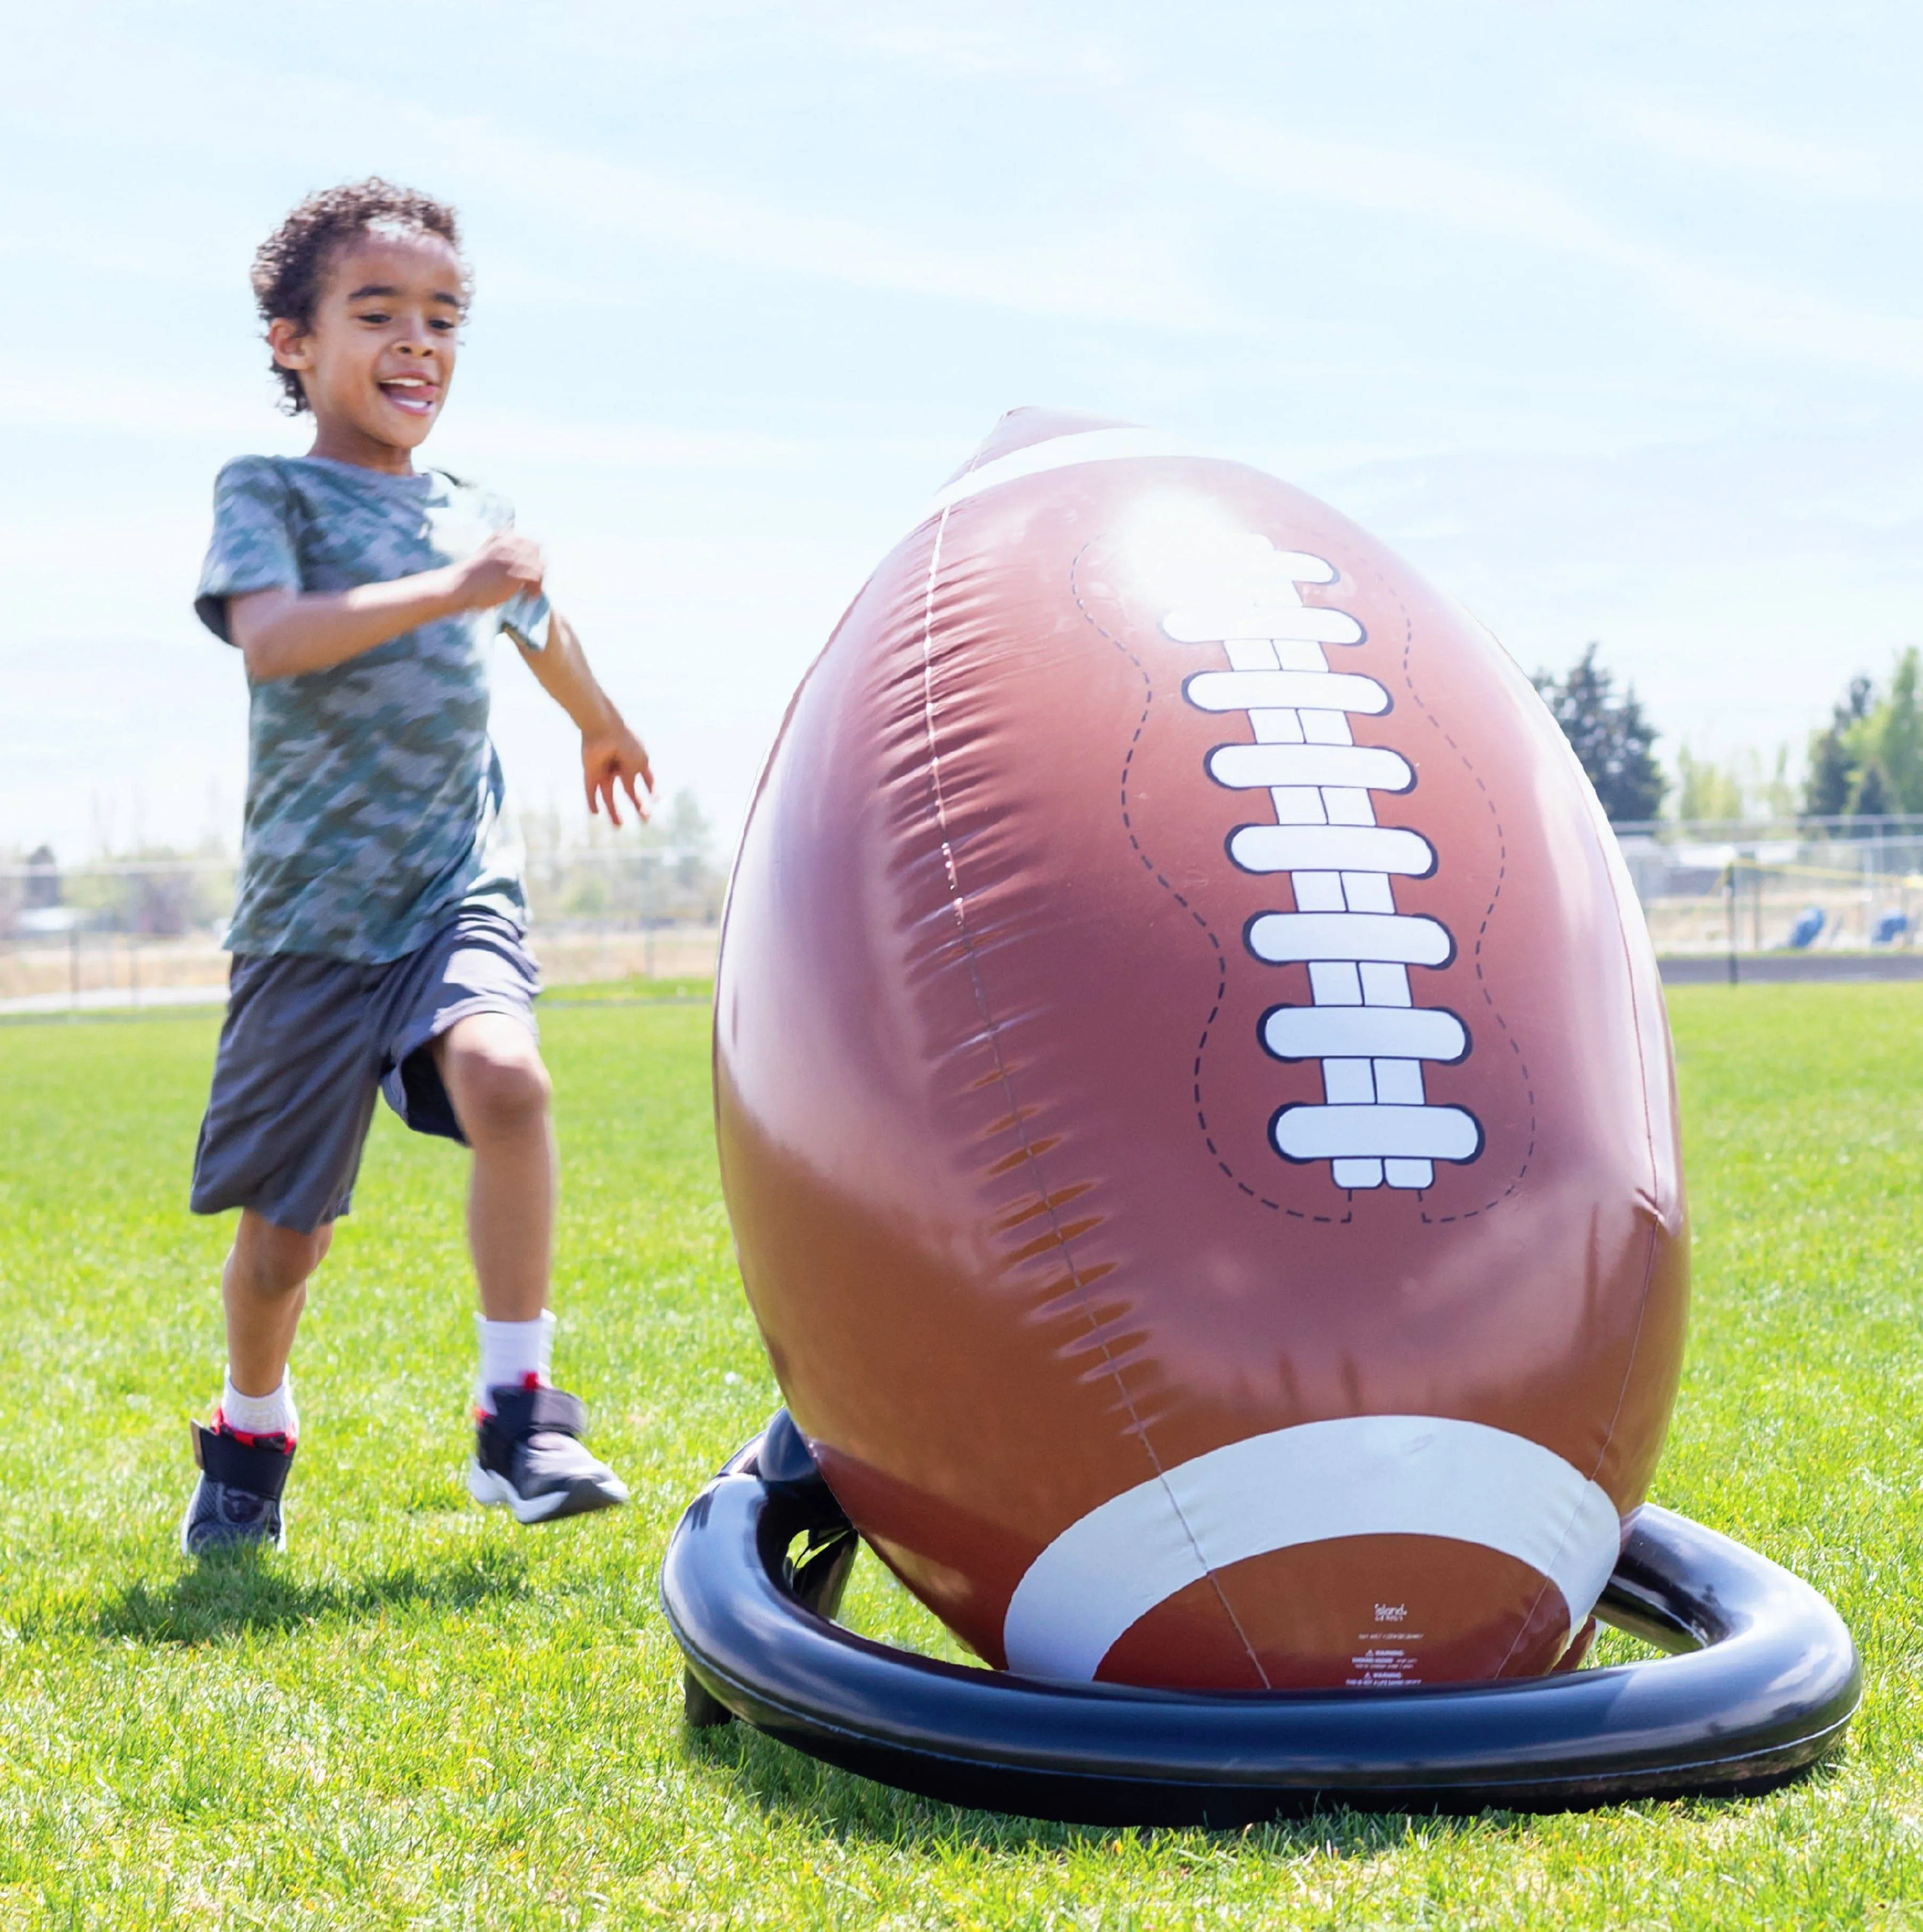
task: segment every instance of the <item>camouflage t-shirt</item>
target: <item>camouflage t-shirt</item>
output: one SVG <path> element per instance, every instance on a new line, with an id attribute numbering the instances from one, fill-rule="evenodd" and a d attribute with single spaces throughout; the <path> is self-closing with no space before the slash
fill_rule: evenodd
<path id="1" fill-rule="evenodd" d="M 331 668 L 250 685 L 249 764 L 239 895 L 226 943 L 235 952 L 310 954 L 360 962 L 387 962 L 417 949 L 463 906 L 484 906 L 525 922 L 520 842 L 505 808 L 502 770 L 489 736 L 489 647 L 501 629 L 534 649 L 547 641 L 546 600 L 523 598 L 500 609 L 463 614 L 424 625 Z M 513 518 L 502 499 L 439 471 L 394 476 L 323 458 L 244 457 L 226 464 L 216 481 L 214 529 L 195 604 L 202 622 L 228 642 L 227 599 L 274 586 L 324 593 L 409 576 L 464 558 Z"/>

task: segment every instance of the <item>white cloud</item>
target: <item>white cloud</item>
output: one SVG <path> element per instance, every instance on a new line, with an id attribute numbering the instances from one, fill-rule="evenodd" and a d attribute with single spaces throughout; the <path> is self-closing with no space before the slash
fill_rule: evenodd
<path id="1" fill-rule="evenodd" d="M 526 136 L 494 133 L 460 157 L 463 176 L 484 179 L 503 204 L 536 211 L 603 250 L 612 286 L 637 286 L 641 276 L 616 266 L 622 249 L 666 249 L 776 275 L 1047 318 L 1217 337 L 1245 332 L 1251 326 L 1209 265 L 1179 230 L 1128 209 L 1087 219 L 1065 235 L 1052 221 L 957 220 L 936 212 L 918 230 L 888 225 L 581 153 Z"/>
<path id="2" fill-rule="evenodd" d="M 605 145 L 568 142 L 530 133 L 518 117 L 387 94 L 358 76 L 349 82 L 253 65 L 228 52 L 214 58 L 161 41 L 121 50 L 115 62 L 82 87 L 43 42 L 23 46 L 13 84 L 31 104 L 18 118 L 31 129 L 125 140 L 133 130 L 160 148 L 314 164 L 316 128 L 326 130 L 325 148 L 386 167 L 460 181 L 526 223 L 532 248 L 567 240 L 583 288 L 615 300 L 654 292 L 661 251 L 786 278 L 1044 318 L 1220 338 L 1251 328 L 1184 221 L 1139 206 L 1080 207 L 1070 221 L 1050 206 L 969 212 L 965 185 L 918 220 L 882 218 L 671 168 L 616 158 Z M 592 270 L 577 266 L 585 247 Z"/>
<path id="3" fill-rule="evenodd" d="M 792 467 L 805 454 L 806 446 L 794 439 L 721 432 L 690 432 L 619 420 L 585 423 L 483 406 L 463 410 L 442 441 L 485 452 L 489 465 L 511 459 L 606 469 L 645 470 L 651 472 Z"/>
<path id="4" fill-rule="evenodd" d="M 918 0 L 910 7 L 894 0 L 673 0 L 672 4 L 580 4 L 551 15 L 547 25 L 564 43 L 596 55 L 651 63 L 766 52 L 771 42 L 799 55 L 824 51 L 866 63 L 881 62 L 947 80 L 1033 79 L 1065 88 L 1110 88 L 1139 76 L 1146 65 L 1141 55 L 1107 27 L 1107 9 L 1087 9 L 1101 25 L 1078 27 L 1063 20 L 1074 8 L 998 4 L 996 0 Z"/>
<path id="5" fill-rule="evenodd" d="M 1708 174 L 1721 175 L 1756 183 L 1801 201 L 1912 204 L 1923 200 L 1923 151 L 1913 144 L 1867 143 L 1856 140 L 1806 134 L 1733 112 L 1726 105 L 1703 99 L 1688 100 L 1655 93 L 1615 91 L 1596 97 L 1589 105 L 1592 124 L 1599 134 L 1628 146 Z"/>
<path id="6" fill-rule="evenodd" d="M 256 441 L 274 419 L 268 412 L 274 392 L 264 370 L 256 391 L 238 393 L 231 385 L 185 380 L 133 370 L 98 370 L 85 372 L 52 372 L 35 376 L 0 375 L 0 427 L 19 430 L 30 428 L 97 428 L 142 436 L 219 436 Z"/>
<path id="7" fill-rule="evenodd" d="M 1243 187 L 1295 205 L 1361 210 L 1577 263 L 1610 278 L 1711 346 L 1913 382 L 1923 376 L 1923 322 L 1841 304 L 1814 287 L 1756 277 L 1644 235 L 1592 209 L 1548 179 L 1485 165 L 1439 149 L 1373 144 L 1339 134 L 1281 125 L 1251 114 L 1189 106 L 1174 117 L 1196 158 Z"/>

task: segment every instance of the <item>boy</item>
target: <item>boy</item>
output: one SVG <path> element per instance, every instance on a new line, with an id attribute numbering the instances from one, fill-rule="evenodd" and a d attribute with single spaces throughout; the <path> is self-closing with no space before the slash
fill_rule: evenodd
<path id="1" fill-rule="evenodd" d="M 199 1478 L 180 1532 L 187 1554 L 285 1542 L 280 1504 L 298 1432 L 286 1364 L 307 1286 L 349 1202 L 378 1089 L 412 1129 L 466 1143 L 474 1155 L 467 1222 L 481 1310 L 471 1492 L 533 1522 L 622 1503 L 625 1486 L 583 1444 L 583 1406 L 550 1382 L 549 1274 L 556 1174 L 547 1076 L 535 1045 L 536 966 L 524 948 L 525 902 L 488 727 L 487 654 L 497 629 L 510 634 L 537 679 L 580 728 L 588 802 L 619 824 L 618 787 L 644 818 L 653 780 L 645 750 L 591 675 L 574 632 L 544 597 L 542 556 L 498 498 L 412 460 L 445 404 L 470 290 L 453 211 L 424 196 L 373 179 L 310 196 L 260 249 L 252 281 L 287 409 L 314 416 L 314 444 L 302 459 L 239 458 L 222 470 L 197 612 L 244 656 L 250 692 L 250 768 L 229 1006 L 194 1168 L 194 1211 L 241 1210 L 223 1277 L 228 1370 L 212 1427 L 193 1429 Z"/>

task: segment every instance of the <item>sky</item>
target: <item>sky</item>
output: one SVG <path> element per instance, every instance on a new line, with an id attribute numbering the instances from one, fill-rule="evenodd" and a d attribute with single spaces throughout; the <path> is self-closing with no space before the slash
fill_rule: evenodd
<path id="1" fill-rule="evenodd" d="M 190 613 L 215 470 L 242 451 L 298 452 L 304 437 L 276 411 L 246 279 L 253 249 L 304 192 L 377 172 L 458 205 L 478 291 L 454 389 L 426 455 L 511 497 L 603 679 L 651 746 L 664 793 L 691 789 L 731 838 L 792 688 L 866 575 L 1004 410 L 1038 404 L 1144 422 L 1289 478 L 1358 520 L 1488 623 L 1526 668 L 1565 667 L 1590 638 L 1645 700 L 1670 756 L 1801 746 L 1856 670 L 1880 675 L 1923 628 L 1923 128 L 1913 106 L 1923 18 L 1913 7 L 1487 0 L 1078 6 L 1044 0 L 726 0 L 268 8 L 0 2 L 8 74 L 0 118 L 0 552 L 11 610 L 0 648 L 0 849 L 236 840 L 245 772 L 243 676 Z M 496 732 L 523 806 L 579 816 L 571 731 L 502 646 Z"/>

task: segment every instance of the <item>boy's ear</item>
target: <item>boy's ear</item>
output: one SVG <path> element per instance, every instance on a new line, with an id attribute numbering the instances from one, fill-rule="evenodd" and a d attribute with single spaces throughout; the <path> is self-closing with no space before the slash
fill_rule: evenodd
<path id="1" fill-rule="evenodd" d="M 275 317 L 269 322 L 266 338 L 274 361 L 278 366 L 300 372 L 312 368 L 310 332 L 290 317 Z"/>

